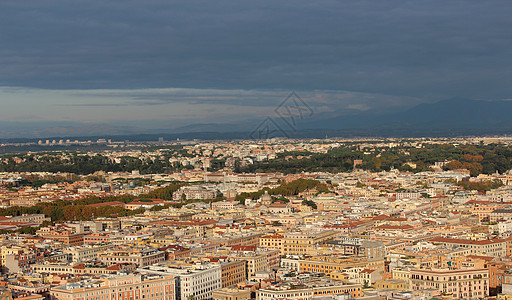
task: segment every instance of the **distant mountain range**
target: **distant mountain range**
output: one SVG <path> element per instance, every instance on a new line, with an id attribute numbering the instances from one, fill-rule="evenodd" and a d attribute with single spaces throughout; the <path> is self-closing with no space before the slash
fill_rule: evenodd
<path id="1" fill-rule="evenodd" d="M 151 133 L 147 130 L 134 127 L 120 126 L 115 126 L 108 124 L 86 124 L 67 122 L 52 123 L 52 122 L 17 123 L 11 122 L 0 122 L 0 138 L 38 138 L 61 137 L 75 137 L 94 136 L 115 135 L 132 134 Z"/>
<path id="2" fill-rule="evenodd" d="M 396 136 L 400 137 L 433 136 L 480 135 L 491 134 L 512 134 L 512 101 L 490 101 L 463 99 L 451 99 L 433 103 L 424 103 L 403 111 L 388 113 L 380 113 L 373 111 L 368 111 L 333 117 L 326 117 L 318 113 L 309 118 L 305 118 L 296 122 L 296 126 L 292 128 L 277 117 L 272 117 L 279 128 L 275 133 L 276 137 L 286 135 L 291 137 L 318 138 L 329 136 Z M 118 126 L 107 124 L 90 124 L 68 123 L 51 126 L 42 124 L 26 123 L 22 126 L 18 126 L 14 123 L 0 122 L 0 137 L 7 138 L 20 138 L 81 137 L 92 136 L 128 139 L 136 137 L 136 140 L 152 140 L 158 136 L 162 136 L 170 140 L 179 137 L 189 139 L 237 139 L 250 138 L 253 131 L 258 129 L 263 120 L 257 119 L 251 119 L 241 123 L 226 123 L 192 124 L 187 126 L 171 129 L 149 129 L 130 126 Z"/>
<path id="3" fill-rule="evenodd" d="M 342 116 L 321 120 L 314 120 L 300 124 L 302 128 L 312 129 L 317 128 L 340 129 L 356 129 L 360 128 L 371 129 L 384 129 L 409 128 L 412 130 L 439 130 L 443 129 L 450 130 L 456 129 L 497 130 L 512 130 L 512 101 L 487 101 L 464 99 L 450 99 L 434 103 L 423 103 L 404 111 L 393 113 L 382 114 L 372 113 L 362 113 L 346 116 Z"/>

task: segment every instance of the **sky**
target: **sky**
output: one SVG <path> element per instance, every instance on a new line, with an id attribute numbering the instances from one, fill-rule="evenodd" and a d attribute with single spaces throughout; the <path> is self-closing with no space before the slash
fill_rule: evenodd
<path id="1" fill-rule="evenodd" d="M 102 123 L 153 128 L 174 128 L 196 123 L 218 123 L 261 118 L 270 113 L 291 91 L 295 91 L 320 115 L 341 115 L 361 111 L 384 112 L 407 108 L 423 102 L 432 102 L 455 97 L 487 100 L 512 99 L 512 1 L 464 1 L 403 1 L 393 0 L 381 1 L 239 0 L 235 1 L 105 0 L 1 0 L 0 5 L 0 123 Z"/>

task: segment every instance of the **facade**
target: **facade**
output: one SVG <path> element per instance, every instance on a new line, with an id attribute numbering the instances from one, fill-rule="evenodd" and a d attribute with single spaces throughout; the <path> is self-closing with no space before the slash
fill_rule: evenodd
<path id="1" fill-rule="evenodd" d="M 436 269 L 431 270 L 423 269 L 413 269 L 411 272 L 411 282 L 413 291 L 418 290 L 434 289 L 445 295 L 451 295 L 456 298 L 463 299 L 483 298 L 489 296 L 489 270 L 485 269 L 448 270 Z"/>
<path id="2" fill-rule="evenodd" d="M 497 257 L 502 257 L 506 256 L 507 252 L 507 241 L 502 239 L 476 240 L 457 239 L 451 238 L 442 238 L 440 237 L 429 240 L 432 242 L 441 244 L 447 246 L 465 248 L 469 250 L 469 254 L 474 255 L 488 256 Z"/>
<path id="3" fill-rule="evenodd" d="M 345 255 L 349 255 L 364 256 L 370 259 L 374 258 L 379 259 L 386 257 L 386 248 L 383 242 L 379 241 L 372 241 L 361 239 L 353 239 L 346 238 L 344 239 L 338 239 L 328 242 L 327 245 L 331 246 L 336 249 L 338 253 Z"/>
<path id="4" fill-rule="evenodd" d="M 325 257 L 313 257 L 310 259 L 305 260 L 295 259 L 291 259 L 285 258 L 281 259 L 281 267 L 291 269 L 300 272 L 308 272 L 329 274 L 333 272 L 342 272 L 346 269 L 351 268 L 357 268 L 374 270 L 378 272 L 383 272 L 385 268 L 385 259 L 377 259 L 367 260 L 362 258 L 340 259 Z"/>
<path id="5" fill-rule="evenodd" d="M 260 238 L 263 235 L 258 233 L 259 234 L 249 234 L 237 235 L 232 237 L 228 237 L 226 242 L 221 244 L 224 246 L 258 246 Z"/>
<path id="6" fill-rule="evenodd" d="M 135 271 L 135 265 L 131 264 L 127 264 L 115 265 L 106 267 L 101 265 L 89 264 L 88 265 L 82 264 L 75 265 L 63 264 L 36 264 L 32 266 L 32 271 L 36 273 L 60 274 L 65 275 L 72 275 L 89 274 L 93 275 L 106 274 L 115 274 L 119 272 L 128 271 Z"/>
<path id="7" fill-rule="evenodd" d="M 173 275 L 176 279 L 176 300 L 186 300 L 192 297 L 197 300 L 212 299 L 214 290 L 220 289 L 222 286 L 222 282 L 221 266 L 217 264 L 195 264 L 197 265 L 165 266 L 155 265 L 137 269 L 140 271 L 152 274 L 165 275 Z"/>
<path id="8" fill-rule="evenodd" d="M 37 263 L 42 261 L 43 257 L 43 253 L 37 249 L 25 247 L 18 246 L 3 246 L 1 249 L 1 259 L 0 263 L 4 271 L 13 272 L 20 272 L 30 268 L 31 264 Z"/>
<path id="9" fill-rule="evenodd" d="M 179 201 L 184 199 L 188 200 L 195 199 L 205 200 L 209 199 L 213 199 L 217 196 L 217 192 L 214 190 L 207 189 L 203 187 L 199 186 L 184 186 L 177 191 L 173 193 L 173 200 L 175 201 Z"/>
<path id="10" fill-rule="evenodd" d="M 111 241 L 111 237 L 110 234 L 89 234 L 84 236 L 84 244 L 89 245 L 105 243 L 107 243 Z"/>
<path id="11" fill-rule="evenodd" d="M 6 220 L 2 220 L 3 223 L 8 223 L 12 222 L 15 223 L 35 223 L 40 226 L 43 222 L 47 221 L 51 221 L 51 218 L 47 217 L 43 214 L 23 214 L 23 215 L 10 218 Z"/>
<path id="12" fill-rule="evenodd" d="M 283 245 L 283 240 L 284 236 L 283 235 L 275 234 L 268 234 L 270 235 L 265 235 L 260 238 L 259 242 L 259 246 L 261 247 L 273 249 L 277 249 L 281 250 Z"/>
<path id="13" fill-rule="evenodd" d="M 216 290 L 213 293 L 213 300 L 246 300 L 251 299 L 251 291 L 249 290 L 242 290 L 234 288 L 224 288 Z"/>
<path id="14" fill-rule="evenodd" d="M 403 191 L 400 191 L 396 193 L 396 199 L 399 200 L 405 199 L 412 200 L 416 200 L 420 198 L 421 196 L 421 194 L 419 190 L 407 190 Z"/>
<path id="15" fill-rule="evenodd" d="M 337 233 L 333 230 L 330 230 L 317 233 L 308 234 L 296 233 L 291 233 L 285 235 L 282 243 L 281 254 L 286 255 L 302 255 L 310 253 L 314 249 L 318 246 L 332 240 L 336 237 Z"/>
<path id="16" fill-rule="evenodd" d="M 374 288 L 381 290 L 385 289 L 387 290 L 391 290 L 406 291 L 409 289 L 409 285 L 407 281 L 403 280 L 393 279 L 389 279 L 385 280 L 377 280 L 373 285 Z"/>
<path id="17" fill-rule="evenodd" d="M 489 203 L 486 205 L 476 205 L 470 208 L 471 213 L 478 216 L 480 221 L 489 220 L 490 218 L 491 213 L 492 213 L 500 208 L 504 207 L 503 206 L 496 203 Z"/>
<path id="18" fill-rule="evenodd" d="M 489 221 L 492 222 L 504 221 L 508 220 L 512 220 L 512 208 L 500 208 L 493 210 L 489 215 Z"/>
<path id="19" fill-rule="evenodd" d="M 111 231 L 120 230 L 121 228 L 121 221 L 116 219 L 97 219 L 99 220 L 95 220 L 96 228 L 99 231 Z"/>
<path id="20" fill-rule="evenodd" d="M 82 233 L 74 233 L 73 231 L 69 230 L 53 230 L 43 234 L 45 233 L 38 233 L 45 238 L 48 239 L 55 241 L 61 242 L 66 245 L 71 246 L 79 246 L 84 244 L 84 234 Z"/>
<path id="21" fill-rule="evenodd" d="M 235 285 L 246 280 L 247 280 L 247 264 L 245 260 L 241 260 L 239 261 L 234 261 L 221 263 L 221 274 L 222 288 L 234 286 Z"/>
<path id="22" fill-rule="evenodd" d="M 256 275 L 257 272 L 259 272 L 267 270 L 267 259 L 265 255 L 263 254 L 257 254 L 253 253 L 255 254 L 234 257 L 234 259 L 245 262 L 247 267 L 247 273 L 249 278 L 252 276 Z"/>
<path id="23" fill-rule="evenodd" d="M 70 254 L 72 262 L 80 262 L 99 259 L 98 258 L 98 253 L 107 249 L 109 247 L 107 246 L 76 246 L 74 247 L 70 247 L 63 252 Z"/>
<path id="24" fill-rule="evenodd" d="M 123 263 L 135 264 L 140 267 L 151 265 L 165 261 L 165 252 L 156 249 L 150 248 L 145 249 L 119 250 L 111 250 L 99 253 L 98 257 L 100 261 L 108 265 Z"/>
<path id="25" fill-rule="evenodd" d="M 326 281 L 324 282 L 315 282 L 294 286 L 272 286 L 258 290 L 256 293 L 256 300 L 263 300 L 288 299 L 295 300 L 306 300 L 315 297 L 339 295 L 349 295 L 354 298 L 361 297 L 363 294 L 361 285 L 342 281 Z"/>
<path id="26" fill-rule="evenodd" d="M 220 202 L 216 202 L 212 203 L 212 207 L 213 209 L 226 210 L 233 209 L 240 204 L 239 202 L 235 201 L 218 201 Z"/>
<path id="27" fill-rule="evenodd" d="M 54 287 L 50 290 L 51 300 L 112 300 L 126 300 L 143 299 L 166 300 L 175 300 L 175 278 L 172 276 L 149 276 L 138 274 L 130 274 L 126 275 L 118 275 L 82 281 Z"/>

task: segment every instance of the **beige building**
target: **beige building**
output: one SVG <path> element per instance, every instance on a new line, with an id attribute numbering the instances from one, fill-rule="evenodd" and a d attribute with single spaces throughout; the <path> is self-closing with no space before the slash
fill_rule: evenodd
<path id="1" fill-rule="evenodd" d="M 102 253 L 99 253 L 98 257 L 100 261 L 108 265 L 124 263 L 134 264 L 140 267 L 151 265 L 161 262 L 165 261 L 165 252 L 152 248 L 148 248 L 144 249 L 118 250 L 109 250 Z"/>
<path id="2" fill-rule="evenodd" d="M 235 285 L 246 280 L 247 280 L 247 264 L 245 260 L 240 260 L 238 261 L 234 261 L 221 263 L 221 272 L 222 288 L 230 287 Z"/>
<path id="3" fill-rule="evenodd" d="M 483 298 L 489 296 L 489 270 L 485 269 L 447 270 L 449 269 L 434 269 L 430 270 L 424 269 L 411 269 L 411 281 L 413 290 L 418 290 L 435 289 L 445 295 L 452 295 L 453 298 L 466 299 Z"/>
<path id="4" fill-rule="evenodd" d="M 263 300 L 287 299 L 296 300 L 302 300 L 311 299 L 314 297 L 338 295 L 349 295 L 354 298 L 363 297 L 362 287 L 360 284 L 338 281 L 325 280 L 320 282 L 313 282 L 295 286 L 272 286 L 260 289 L 256 293 L 256 300 Z"/>
<path id="5" fill-rule="evenodd" d="M 388 279 L 386 280 L 377 280 L 373 285 L 373 287 L 379 290 L 387 289 L 390 290 L 405 291 L 409 290 L 409 284 L 408 282 L 404 280 L 392 279 Z"/>
<path id="6" fill-rule="evenodd" d="M 131 264 L 112 265 L 107 267 L 99 265 L 90 265 L 80 264 L 76 265 L 62 264 L 35 264 L 31 266 L 33 272 L 38 273 L 60 274 L 67 275 L 72 274 L 76 275 L 83 274 L 99 275 L 104 274 L 113 274 L 124 271 L 135 271 L 135 265 Z"/>
<path id="7" fill-rule="evenodd" d="M 306 260 L 294 259 L 285 258 L 281 259 L 281 267 L 295 270 L 298 272 L 309 272 L 329 274 L 333 272 L 342 272 L 347 269 L 358 268 L 374 270 L 380 273 L 384 272 L 385 264 L 385 259 L 373 259 L 369 260 L 360 257 L 348 258 L 342 258 L 323 256 L 319 256 L 317 257 L 312 257 Z"/>
<path id="8" fill-rule="evenodd" d="M 242 300 L 251 299 L 251 291 L 249 290 L 242 290 L 235 288 L 223 288 L 221 289 L 215 290 L 213 293 L 213 299 L 216 300 Z"/>
<path id="9" fill-rule="evenodd" d="M 267 270 L 267 259 L 265 255 L 263 254 L 253 254 L 251 255 L 246 255 L 234 257 L 234 259 L 244 261 L 246 262 L 247 269 L 247 273 L 249 278 L 252 276 L 256 275 L 257 272 L 259 272 Z"/>
<path id="10" fill-rule="evenodd" d="M 259 242 L 259 246 L 261 247 L 273 249 L 277 249 L 281 250 L 283 247 L 283 240 L 284 236 L 279 234 L 269 234 L 261 237 Z"/>
<path id="11" fill-rule="evenodd" d="M 64 250 L 64 252 L 70 255 L 71 257 L 72 262 L 76 262 L 75 263 L 87 261 L 94 260 L 98 259 L 98 254 L 103 251 L 107 249 L 109 246 L 105 245 L 101 246 L 76 246 L 70 247 Z"/>
<path id="12" fill-rule="evenodd" d="M 507 241 L 502 239 L 480 240 L 469 240 L 463 239 L 445 238 L 440 237 L 429 240 L 434 243 L 439 244 L 446 246 L 465 248 L 469 250 L 471 255 L 476 255 L 498 257 L 502 257 L 506 256 L 507 252 Z"/>
<path id="13" fill-rule="evenodd" d="M 130 274 L 124 276 L 116 275 L 72 283 L 60 286 L 52 287 L 50 292 L 52 300 L 97 300 L 101 299 L 106 300 L 124 300 L 143 299 L 166 300 L 175 300 L 175 278 L 172 276 L 146 276 L 139 274 Z"/>
<path id="14" fill-rule="evenodd" d="M 398 268 L 395 268 L 391 271 L 392 275 L 392 279 L 397 280 L 405 281 L 407 283 L 406 287 L 408 288 L 406 289 L 411 289 L 411 283 L 410 278 L 411 274 L 409 270 L 402 269 Z"/>
<path id="15" fill-rule="evenodd" d="M 161 275 L 171 275 L 175 277 L 177 281 L 177 299 L 185 300 L 192 296 L 193 299 L 200 300 L 212 299 L 213 295 L 213 291 L 221 288 L 221 266 L 217 264 L 203 263 L 204 264 L 184 265 L 171 265 L 167 266 L 161 265 L 149 266 L 138 269 L 138 271 Z"/>
<path id="16" fill-rule="evenodd" d="M 51 221 L 51 218 L 43 214 L 23 214 L 23 215 L 10 218 L 6 220 L 2 220 L 3 223 L 15 222 L 24 223 L 35 223 L 39 225 L 40 225 L 45 221 Z"/>
<path id="17" fill-rule="evenodd" d="M 286 255 L 302 255 L 309 254 L 320 245 L 332 240 L 337 236 L 336 232 L 332 230 L 328 230 L 317 233 L 291 233 L 285 234 L 282 242 L 281 249 L 281 254 Z"/>

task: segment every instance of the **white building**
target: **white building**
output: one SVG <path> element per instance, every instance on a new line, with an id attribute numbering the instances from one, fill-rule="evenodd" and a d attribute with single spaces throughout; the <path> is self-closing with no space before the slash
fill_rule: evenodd
<path id="1" fill-rule="evenodd" d="M 105 251 L 110 246 L 104 245 L 100 246 L 74 246 L 64 250 L 64 253 L 68 253 L 71 257 L 71 261 L 76 263 L 99 259 L 98 258 L 98 254 L 101 252 Z"/>
<path id="2" fill-rule="evenodd" d="M 164 275 L 162 276 L 171 275 L 176 277 L 176 288 L 177 300 L 185 300 L 192 295 L 196 300 L 209 299 L 213 299 L 213 291 L 222 287 L 221 276 L 221 266 L 217 264 L 203 263 L 205 264 L 197 264 L 190 266 L 174 266 L 154 265 L 138 269 L 138 271 L 153 274 Z"/>
<path id="3" fill-rule="evenodd" d="M 512 220 L 507 220 L 509 221 L 500 222 L 497 224 L 499 233 L 500 234 L 508 233 L 512 231 Z"/>

